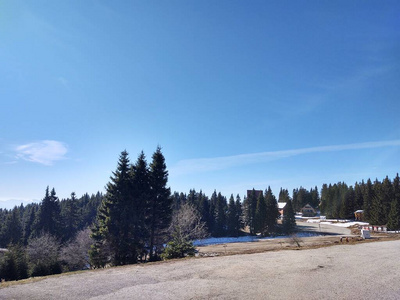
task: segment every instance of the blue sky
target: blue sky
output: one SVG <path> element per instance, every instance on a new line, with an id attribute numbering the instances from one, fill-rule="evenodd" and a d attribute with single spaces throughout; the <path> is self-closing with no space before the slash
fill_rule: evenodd
<path id="1" fill-rule="evenodd" d="M 172 191 L 188 192 L 191 187 L 209 194 L 215 189 L 228 197 L 231 193 L 243 196 L 248 188 L 264 189 L 270 185 L 276 194 L 280 187 L 291 189 L 301 186 L 308 188 L 343 181 L 349 184 L 369 178 L 395 177 L 400 165 L 400 1 L 88 1 L 36 1 L 0 1 L 0 207 L 10 203 L 42 199 L 47 186 L 54 187 L 60 198 L 67 198 L 72 191 L 79 195 L 102 191 L 116 165 L 120 152 L 126 148 L 134 162 L 142 149 L 150 160 L 158 144 L 162 146 L 170 176 L 168 181 Z"/>

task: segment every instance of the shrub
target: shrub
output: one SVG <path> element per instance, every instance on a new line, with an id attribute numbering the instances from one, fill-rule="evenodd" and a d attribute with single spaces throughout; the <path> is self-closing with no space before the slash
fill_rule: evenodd
<path id="1" fill-rule="evenodd" d="M 169 242 L 161 255 L 162 259 L 167 259 L 182 258 L 186 256 L 194 256 L 195 254 L 195 248 L 192 242 L 187 241 L 183 241 L 179 243 L 175 241 L 170 241 L 172 242 Z"/>

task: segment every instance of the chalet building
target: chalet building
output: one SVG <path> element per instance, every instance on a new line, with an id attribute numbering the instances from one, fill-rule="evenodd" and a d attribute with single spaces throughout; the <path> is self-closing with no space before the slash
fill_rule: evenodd
<path id="1" fill-rule="evenodd" d="M 278 202 L 278 207 L 280 215 L 283 216 L 283 214 L 286 204 L 286 202 Z"/>
<path id="2" fill-rule="evenodd" d="M 362 210 L 358 210 L 354 212 L 356 222 L 357 221 L 363 221 L 364 219 L 364 211 Z"/>
<path id="3" fill-rule="evenodd" d="M 316 216 L 317 212 L 316 211 L 311 205 L 308 204 L 306 205 L 301 209 L 302 215 L 304 217 L 312 217 Z"/>

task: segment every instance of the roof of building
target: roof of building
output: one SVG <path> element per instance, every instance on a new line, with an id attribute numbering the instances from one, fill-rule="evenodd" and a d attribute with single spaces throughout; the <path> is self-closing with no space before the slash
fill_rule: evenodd
<path id="1" fill-rule="evenodd" d="M 286 202 L 278 202 L 278 208 L 280 209 L 284 209 L 285 205 L 286 207 Z"/>

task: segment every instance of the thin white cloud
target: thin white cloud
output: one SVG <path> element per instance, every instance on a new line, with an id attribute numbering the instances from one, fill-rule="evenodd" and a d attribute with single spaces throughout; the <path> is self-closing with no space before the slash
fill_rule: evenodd
<path id="1" fill-rule="evenodd" d="M 179 175 L 191 173 L 213 171 L 225 169 L 236 166 L 266 162 L 284 158 L 291 157 L 303 154 L 327 152 L 332 152 L 349 150 L 368 149 L 395 146 L 400 146 L 400 140 L 392 140 L 388 141 L 383 141 L 348 144 L 305 148 L 286 150 L 245 154 L 230 156 L 211 158 L 202 158 L 185 160 L 179 161 L 175 167 L 171 168 L 170 174 Z"/>
<path id="2" fill-rule="evenodd" d="M 62 142 L 50 140 L 45 140 L 37 142 L 19 146 L 15 149 L 17 153 L 17 158 L 49 166 L 54 164 L 54 162 L 65 159 L 65 156 L 68 150 L 66 145 Z"/>

